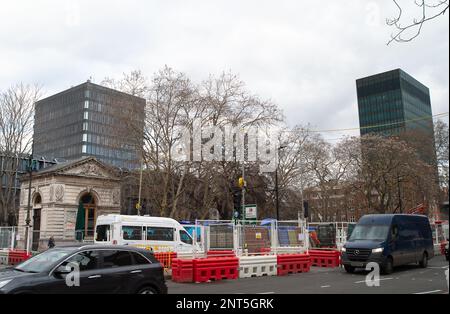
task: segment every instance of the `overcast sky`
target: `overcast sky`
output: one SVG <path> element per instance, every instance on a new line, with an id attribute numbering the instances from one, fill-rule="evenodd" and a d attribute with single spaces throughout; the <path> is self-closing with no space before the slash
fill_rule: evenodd
<path id="1" fill-rule="evenodd" d="M 106 76 L 115 77 L 134 69 L 140 69 L 150 76 L 165 65 L 184 72 L 195 81 L 201 81 L 211 73 L 218 74 L 223 70 L 238 73 L 251 92 L 272 100 L 282 108 L 290 125 L 311 123 L 316 130 L 358 127 L 358 118 L 355 79 L 395 68 L 402 68 L 430 88 L 434 114 L 448 112 L 449 96 L 449 14 L 425 25 L 421 36 L 411 43 L 386 45 L 393 29 L 385 25 L 385 18 L 396 15 L 396 9 L 391 0 L 320 0 L 279 0 L 275 1 L 251 0 L 164 0 L 157 1 L 139 0 L 79 0 L 22 0 L 12 1 L 0 0 L 0 91 L 17 82 L 38 83 L 44 86 L 45 95 L 49 95 L 86 81 L 90 76 L 97 84 Z M 342 133 L 326 133 L 325 137 L 331 139 L 339 138 Z M 346 132 L 351 135 L 360 133 Z"/>

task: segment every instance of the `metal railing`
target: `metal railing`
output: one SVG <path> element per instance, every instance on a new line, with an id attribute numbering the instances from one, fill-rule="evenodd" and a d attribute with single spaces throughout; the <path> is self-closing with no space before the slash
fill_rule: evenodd
<path id="1" fill-rule="evenodd" d="M 13 249 L 16 247 L 16 243 L 17 229 L 16 227 L 0 227 L 0 249 Z"/>
<path id="2" fill-rule="evenodd" d="M 233 251 L 237 256 L 278 254 L 278 252 L 283 253 L 301 253 L 307 251 L 309 246 L 309 236 L 305 221 L 278 221 L 274 220 L 268 221 L 226 221 L 196 220 L 195 230 L 202 233 L 200 237 L 194 236 L 195 240 L 201 239 L 199 243 L 195 243 L 194 247 L 201 249 L 199 253 L 212 252 L 225 252 Z"/>

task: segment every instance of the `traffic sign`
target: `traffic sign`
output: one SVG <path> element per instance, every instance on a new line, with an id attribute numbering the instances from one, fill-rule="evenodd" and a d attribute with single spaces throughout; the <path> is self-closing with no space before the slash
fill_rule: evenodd
<path id="1" fill-rule="evenodd" d="M 257 205 L 246 205 L 245 207 L 244 216 L 246 220 L 257 220 Z"/>

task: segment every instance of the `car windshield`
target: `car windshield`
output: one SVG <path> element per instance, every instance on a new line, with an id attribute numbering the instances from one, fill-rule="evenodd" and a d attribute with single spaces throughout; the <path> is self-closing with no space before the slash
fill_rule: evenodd
<path id="1" fill-rule="evenodd" d="M 58 261 L 66 256 L 74 250 L 68 249 L 51 249 L 29 259 L 16 267 L 15 270 L 23 272 L 32 273 L 40 273 L 50 268 Z"/>
<path id="2" fill-rule="evenodd" d="M 389 230 L 389 226 L 387 225 L 357 225 L 354 229 L 350 237 L 349 241 L 364 240 L 383 241 L 387 239 L 388 234 Z"/>

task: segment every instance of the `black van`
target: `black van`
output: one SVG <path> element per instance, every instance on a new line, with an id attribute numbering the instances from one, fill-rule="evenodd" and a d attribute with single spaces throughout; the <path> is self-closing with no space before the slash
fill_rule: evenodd
<path id="1" fill-rule="evenodd" d="M 434 257 L 434 252 L 432 232 L 428 218 L 426 216 L 414 215 L 394 215 L 368 215 L 361 218 L 342 250 L 342 262 L 347 272 L 352 273 L 358 268 L 365 268 L 368 263 L 375 262 L 381 266 L 382 271 L 386 274 L 392 273 L 395 266 L 417 263 L 425 269 L 428 265 L 428 260 Z"/>

